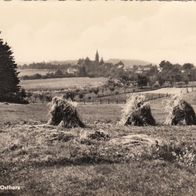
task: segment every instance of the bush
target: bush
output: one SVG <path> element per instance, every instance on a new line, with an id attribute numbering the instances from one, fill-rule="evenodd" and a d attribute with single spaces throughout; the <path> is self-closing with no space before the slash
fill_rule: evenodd
<path id="1" fill-rule="evenodd" d="M 81 92 L 79 95 L 80 100 L 81 98 L 82 100 L 84 96 Z"/>
<path id="2" fill-rule="evenodd" d="M 185 142 L 178 143 L 168 142 L 164 142 L 164 143 L 160 145 L 158 143 L 157 145 L 152 147 L 151 156 L 154 159 L 159 159 L 171 162 L 176 162 L 176 160 L 178 164 L 187 166 L 191 166 L 195 165 L 196 161 L 196 146 L 189 145 L 184 143 Z"/>
<path id="3" fill-rule="evenodd" d="M 110 139 L 110 136 L 102 131 L 95 131 L 95 133 L 93 133 L 88 136 L 90 139 L 94 139 L 100 141 L 98 140 L 102 140 L 106 141 Z"/>
<path id="4" fill-rule="evenodd" d="M 0 102 L 8 102 L 12 103 L 27 104 L 28 102 L 28 100 L 24 98 L 26 98 L 26 93 L 24 89 L 22 89 L 22 90 L 16 93 L 13 93 L 9 92 L 11 93 L 1 94 L 0 97 Z"/>

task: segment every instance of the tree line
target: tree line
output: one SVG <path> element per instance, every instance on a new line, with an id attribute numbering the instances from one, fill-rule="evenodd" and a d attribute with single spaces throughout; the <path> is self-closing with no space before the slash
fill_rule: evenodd
<path id="1" fill-rule="evenodd" d="M 144 86 L 163 86 L 165 85 L 172 86 L 178 83 L 187 84 L 191 81 L 196 81 L 196 68 L 193 64 L 189 63 L 186 63 L 182 65 L 178 64 L 172 64 L 171 62 L 167 61 L 163 60 L 165 61 L 161 61 L 159 65 L 152 65 L 150 69 L 141 73 L 137 73 L 137 71 L 135 70 L 128 71 L 123 73 L 119 76 L 119 80 L 123 83 L 127 85 L 130 85 L 130 83 L 134 84 L 141 87 Z"/>

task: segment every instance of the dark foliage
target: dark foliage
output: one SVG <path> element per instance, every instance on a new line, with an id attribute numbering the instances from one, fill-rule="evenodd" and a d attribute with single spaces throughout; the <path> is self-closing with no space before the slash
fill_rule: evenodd
<path id="1" fill-rule="evenodd" d="M 146 86 L 147 86 L 148 82 L 148 80 L 147 76 L 142 75 L 138 75 L 138 77 L 137 82 L 139 87 Z"/>
<path id="2" fill-rule="evenodd" d="M 0 101 L 3 102 L 3 101 L 10 102 L 20 102 L 18 103 L 24 102 L 25 92 L 24 90 L 21 90 L 21 88 L 19 84 L 20 81 L 18 77 L 17 66 L 17 65 L 14 60 L 13 53 L 9 45 L 1 39 L 0 40 Z"/>
<path id="3" fill-rule="evenodd" d="M 103 141 L 107 140 L 106 141 L 110 139 L 110 136 L 107 134 L 101 131 L 95 131 L 95 133 L 93 133 L 88 136 L 90 139 L 94 139 L 100 141 L 101 140 L 105 140 Z"/>

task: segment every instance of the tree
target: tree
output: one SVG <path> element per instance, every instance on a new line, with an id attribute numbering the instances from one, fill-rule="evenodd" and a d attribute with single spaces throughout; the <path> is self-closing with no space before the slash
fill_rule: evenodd
<path id="1" fill-rule="evenodd" d="M 97 95 L 99 91 L 99 88 L 96 88 L 92 91 Z"/>
<path id="2" fill-rule="evenodd" d="M 75 95 L 75 93 L 71 91 L 69 91 L 62 97 L 66 99 L 71 99 L 73 102 Z"/>
<path id="3" fill-rule="evenodd" d="M 85 66 L 81 66 L 79 69 L 79 75 L 83 77 L 87 76 L 86 70 Z"/>
<path id="4" fill-rule="evenodd" d="M 54 75 L 56 76 L 54 77 L 63 77 L 64 75 L 63 71 L 59 69 L 56 70 Z"/>
<path id="5" fill-rule="evenodd" d="M 185 70 L 190 70 L 194 68 L 194 65 L 190 63 L 186 63 L 181 67 Z"/>
<path id="6" fill-rule="evenodd" d="M 164 61 L 166 60 L 162 61 L 161 62 L 159 65 L 159 67 L 163 70 L 168 70 L 172 68 L 172 63 L 171 63 L 168 61 Z"/>
<path id="7" fill-rule="evenodd" d="M 84 98 L 84 94 L 80 93 L 79 96 L 80 99 L 83 99 Z"/>
<path id="8" fill-rule="evenodd" d="M 21 88 L 19 84 L 20 81 L 18 77 L 17 66 L 17 65 L 15 62 L 13 55 L 13 53 L 9 45 L 0 38 L 0 101 L 17 102 L 18 102 L 21 97 L 23 93 L 20 92 Z"/>
<path id="9" fill-rule="evenodd" d="M 194 80 L 195 75 L 194 70 L 194 65 L 190 63 L 185 63 L 182 67 L 183 74 L 185 79 L 188 81 Z"/>
<path id="10" fill-rule="evenodd" d="M 146 76 L 142 75 L 138 75 L 138 79 L 137 82 L 139 87 L 147 86 L 148 82 L 148 78 Z"/>
<path id="11" fill-rule="evenodd" d="M 158 79 L 160 83 L 161 85 L 161 83 L 166 81 L 170 83 L 172 85 L 176 83 L 174 82 L 178 82 L 181 81 L 183 77 L 182 78 L 181 65 L 179 64 L 173 64 L 168 61 L 163 61 L 159 64 L 160 68 L 161 68 L 159 73 L 158 74 Z"/>
<path id="12" fill-rule="evenodd" d="M 164 78 L 159 75 L 158 78 L 159 85 L 162 86 L 164 84 L 165 80 Z"/>

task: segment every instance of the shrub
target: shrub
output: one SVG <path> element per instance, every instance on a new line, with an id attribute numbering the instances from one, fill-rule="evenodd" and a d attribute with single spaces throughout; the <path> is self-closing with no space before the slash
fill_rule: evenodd
<path id="1" fill-rule="evenodd" d="M 191 166 L 195 165 L 196 161 L 196 146 L 189 145 L 184 143 L 184 142 L 179 143 L 169 142 L 165 142 L 159 145 L 158 143 L 156 146 L 152 146 L 151 153 L 152 158 L 155 159 L 159 159 L 171 162 L 176 162 L 181 165 L 190 166 Z"/>
<path id="2" fill-rule="evenodd" d="M 79 95 L 80 100 L 81 98 L 82 100 L 84 96 L 81 92 Z"/>
<path id="3" fill-rule="evenodd" d="M 90 139 L 94 139 L 99 141 L 100 140 L 104 140 L 105 141 L 109 140 L 110 136 L 102 131 L 95 131 L 95 133 L 93 133 L 88 136 Z"/>

